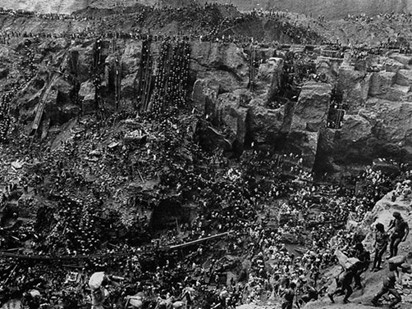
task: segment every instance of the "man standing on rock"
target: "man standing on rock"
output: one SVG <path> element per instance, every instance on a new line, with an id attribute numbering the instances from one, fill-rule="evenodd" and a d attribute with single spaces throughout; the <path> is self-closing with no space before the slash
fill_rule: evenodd
<path id="1" fill-rule="evenodd" d="M 402 217 L 399 212 L 394 212 L 393 214 L 394 220 L 392 220 L 389 226 L 388 231 L 392 229 L 393 227 L 393 232 L 390 239 L 391 239 L 390 246 L 390 254 L 388 257 L 388 259 L 397 255 L 398 251 L 398 247 L 400 243 L 405 241 L 409 233 L 409 227 Z"/>
<path id="2" fill-rule="evenodd" d="M 376 226 L 375 242 L 374 246 L 375 250 L 375 255 L 373 264 L 372 271 L 378 271 L 381 269 L 382 257 L 387 248 L 388 240 L 388 235 L 385 231 L 384 229 L 384 225 L 381 223 L 377 223 Z"/>
<path id="3" fill-rule="evenodd" d="M 396 274 L 397 268 L 397 266 L 393 264 L 389 264 L 389 271 L 388 275 L 384 278 L 383 283 L 382 289 L 378 293 L 371 301 L 374 306 L 378 306 L 379 305 L 378 301 L 384 294 L 388 293 L 394 296 L 394 301 L 390 304 L 390 308 L 394 308 L 397 304 L 401 302 L 402 298 L 398 292 L 395 288 L 395 286 L 397 278 Z"/>

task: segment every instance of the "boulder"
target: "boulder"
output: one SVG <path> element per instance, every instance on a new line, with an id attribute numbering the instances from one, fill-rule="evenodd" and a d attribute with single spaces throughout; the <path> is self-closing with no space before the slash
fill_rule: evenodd
<path id="1" fill-rule="evenodd" d="M 368 97 L 369 90 L 370 84 L 370 78 L 372 74 L 354 70 L 353 67 L 341 67 L 339 71 L 338 80 L 338 88 L 340 92 L 342 92 L 343 97 L 343 101 L 348 105 L 348 112 L 356 113 L 365 103 Z"/>
<path id="2" fill-rule="evenodd" d="M 71 92 L 73 89 L 73 85 L 67 81 L 62 78 L 57 78 L 53 83 L 51 86 L 51 88 L 58 91 L 60 93 L 69 96 Z"/>
<path id="3" fill-rule="evenodd" d="M 198 112 L 202 115 L 206 114 L 211 113 L 214 108 L 212 105 L 214 105 L 218 95 L 220 86 L 218 82 L 212 79 L 198 79 L 194 84 L 192 94 L 191 96 L 195 107 Z"/>
<path id="4" fill-rule="evenodd" d="M 257 80 L 265 82 L 270 83 L 275 79 L 275 82 L 280 83 L 279 79 L 281 74 L 282 74 L 283 69 L 284 61 L 282 58 L 272 57 L 267 60 L 267 61 L 260 64 L 258 70 L 257 77 L 256 75 Z"/>
<path id="5" fill-rule="evenodd" d="M 74 47 L 69 50 L 71 59 L 72 66 L 73 66 L 78 79 L 81 84 L 90 78 L 90 68 L 92 67 L 93 59 L 93 47 L 94 41 L 84 41 L 83 45 Z"/>
<path id="6" fill-rule="evenodd" d="M 242 89 L 246 88 L 242 83 L 241 84 L 237 78 L 232 74 L 230 72 L 224 71 L 217 71 L 212 71 L 200 72 L 197 76 L 198 79 L 204 79 L 215 80 L 219 85 L 219 93 L 231 92 L 237 89 Z"/>
<path id="7" fill-rule="evenodd" d="M 55 39 L 46 41 L 40 45 L 39 45 L 38 49 L 42 52 L 44 53 L 47 52 L 57 52 L 64 49 L 68 47 L 69 43 L 65 38 L 57 38 Z"/>
<path id="8" fill-rule="evenodd" d="M 398 71 L 396 75 L 396 83 L 402 86 L 411 86 L 412 84 L 412 70 L 402 69 Z"/>
<path id="9" fill-rule="evenodd" d="M 136 77 L 134 74 L 130 74 L 121 80 L 121 92 L 120 97 L 121 95 L 121 100 L 126 100 L 130 103 L 134 98 L 135 100 L 136 92 Z"/>
<path id="10" fill-rule="evenodd" d="M 342 124 L 341 134 L 341 138 L 349 141 L 356 142 L 364 140 L 370 136 L 372 132 L 372 125 L 370 121 L 366 118 L 360 115 L 349 115 L 344 117 L 344 120 Z"/>
<path id="11" fill-rule="evenodd" d="M 43 99 L 45 103 L 46 108 L 50 109 L 54 109 L 56 107 L 56 103 L 58 96 L 58 91 L 55 89 L 52 88 L 44 94 Z"/>
<path id="12" fill-rule="evenodd" d="M 331 85 L 324 83 L 309 82 L 303 85 L 298 101 L 295 106 L 294 112 L 292 120 L 291 130 L 307 130 L 313 132 L 317 132 L 320 128 L 325 127 L 329 110 L 332 87 Z"/>
<path id="13" fill-rule="evenodd" d="M 83 110 L 85 112 L 90 112 L 94 110 L 95 106 L 95 97 L 96 93 L 95 91 L 95 87 L 92 82 L 93 81 L 87 81 L 85 82 L 84 82 L 80 85 L 80 89 L 78 94 L 79 98 L 82 102 Z"/>
<path id="14" fill-rule="evenodd" d="M 403 86 L 396 84 L 395 84 L 387 90 L 387 92 L 379 96 L 379 98 L 380 98 L 391 101 L 403 101 L 408 100 L 407 96 L 410 91 L 411 87 L 409 86 Z"/>
<path id="15" fill-rule="evenodd" d="M 382 71 L 380 72 L 376 72 L 372 73 L 372 76 L 370 82 L 369 95 L 374 96 L 376 96 L 384 94 L 388 91 L 395 82 L 395 79 L 396 73 L 392 72 L 388 72 Z"/>
<path id="16" fill-rule="evenodd" d="M 404 65 L 408 65 L 412 64 L 412 57 L 402 54 L 395 53 L 397 54 L 394 54 L 390 55 L 390 58 L 395 60 L 400 63 Z"/>
<path id="17" fill-rule="evenodd" d="M 227 93 L 223 94 L 218 97 L 216 105 L 216 109 L 214 117 L 217 117 L 219 122 L 225 129 L 226 133 L 226 137 L 232 144 L 236 141 L 238 144 L 243 146 L 244 144 L 246 132 L 246 119 L 248 111 L 248 107 L 245 107 L 250 100 L 250 93 L 246 90 L 238 90 L 232 93 Z"/>
<path id="18" fill-rule="evenodd" d="M 385 70 L 388 72 L 395 72 L 395 73 L 399 71 L 400 69 L 404 69 L 405 65 L 400 62 L 397 61 L 393 59 L 388 58 L 390 59 L 386 59 L 384 63 Z"/>
<path id="19" fill-rule="evenodd" d="M 378 138 L 388 143 L 398 143 L 403 141 L 407 145 L 412 145 L 412 102 L 394 102 L 383 100 L 377 100 L 374 105 L 372 105 L 368 108 L 369 112 L 376 120 L 376 126 L 380 127 L 376 133 Z"/>
<path id="20" fill-rule="evenodd" d="M 192 67 L 201 66 L 205 68 L 212 68 L 218 70 L 228 71 L 239 79 L 245 79 L 248 75 L 249 70 L 246 56 L 241 48 L 233 43 L 227 43 L 223 44 L 219 43 L 201 42 L 196 42 L 192 44 L 192 55 L 195 55 Z"/>
<path id="21" fill-rule="evenodd" d="M 347 166 L 361 164 L 366 165 L 370 165 L 375 158 L 392 158 L 398 161 L 402 154 L 402 160 L 409 159 L 412 155 L 412 103 L 408 102 L 397 102 L 374 98 L 372 98 L 367 101 L 365 108 L 360 110 L 357 115 L 345 115 L 341 130 L 334 138 L 333 145 L 327 148 L 328 156 L 333 158 L 334 162 L 339 162 L 340 165 Z"/>
<path id="22" fill-rule="evenodd" d="M 257 91 L 262 90 L 267 90 L 267 101 L 270 101 L 273 97 L 275 95 L 279 92 L 281 85 L 281 77 L 283 72 L 283 68 L 284 62 L 282 58 L 278 58 L 272 57 L 267 62 L 263 63 L 259 66 L 258 72 L 256 77 L 256 81 Z"/>
<path id="23" fill-rule="evenodd" d="M 257 142 L 259 144 L 266 143 L 274 141 L 277 137 L 283 130 L 285 119 L 285 106 L 281 106 L 280 108 L 276 109 L 269 109 L 264 106 L 264 100 L 255 99 L 250 102 L 250 107 L 247 119 L 247 127 L 253 141 Z"/>
<path id="24" fill-rule="evenodd" d="M 140 41 L 128 40 L 125 47 L 124 51 L 121 57 L 122 71 L 124 75 L 132 74 L 137 72 L 139 68 L 140 62 L 142 45 L 142 41 Z"/>
<path id="25" fill-rule="evenodd" d="M 337 78 L 339 73 L 339 69 L 343 61 L 343 59 L 337 58 L 332 58 L 321 56 L 319 56 L 316 60 L 315 62 L 316 66 L 316 71 L 318 75 L 324 74 L 326 76 L 326 80 L 331 83 L 335 81 Z"/>

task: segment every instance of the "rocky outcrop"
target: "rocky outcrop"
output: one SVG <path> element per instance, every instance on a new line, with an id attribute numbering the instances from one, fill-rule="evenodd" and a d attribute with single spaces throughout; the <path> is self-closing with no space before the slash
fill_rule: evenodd
<path id="1" fill-rule="evenodd" d="M 396 75 L 396 82 L 398 85 L 405 86 L 409 86 L 409 88 L 412 84 L 412 70 L 402 69 L 398 71 Z"/>
<path id="2" fill-rule="evenodd" d="M 216 107 L 215 115 L 220 125 L 225 128 L 225 135 L 228 140 L 232 143 L 236 143 L 242 148 L 245 142 L 246 130 L 246 119 L 248 111 L 247 105 L 250 100 L 250 94 L 245 90 L 238 90 L 232 93 L 225 93 L 218 97 Z"/>
<path id="3" fill-rule="evenodd" d="M 206 115 L 210 111 L 210 107 L 216 102 L 220 87 L 218 81 L 211 79 L 199 79 L 194 83 L 193 90 L 191 97 L 194 103 L 194 106 L 198 112 L 202 115 Z"/>
<path id="4" fill-rule="evenodd" d="M 349 66 L 343 66 L 339 69 L 338 80 L 338 89 L 343 95 L 343 101 L 348 107 L 348 112 L 355 112 L 364 105 L 368 97 L 369 90 L 370 86 L 370 82 L 371 74 L 369 73 L 354 70 L 354 68 Z"/>
<path id="5" fill-rule="evenodd" d="M 240 47 L 233 43 L 221 44 L 217 44 L 209 42 L 196 42 L 192 44 L 192 58 L 191 69 L 195 71 L 202 71 L 207 68 L 210 68 L 215 70 L 228 72 L 240 82 L 247 82 L 246 78 L 249 71 L 247 63 L 246 56 Z"/>
<path id="6" fill-rule="evenodd" d="M 395 79 L 396 73 L 392 72 L 388 72 L 382 71 L 381 72 L 373 73 L 370 82 L 369 95 L 373 96 L 377 96 L 385 94 L 392 86 L 395 83 Z"/>
<path id="7" fill-rule="evenodd" d="M 86 81 L 81 84 L 80 89 L 78 94 L 79 98 L 82 102 L 82 107 L 85 113 L 90 112 L 94 110 L 95 108 L 95 95 L 96 95 L 95 91 L 95 87 L 91 81 Z"/>
<path id="8" fill-rule="evenodd" d="M 320 56 L 315 60 L 317 74 L 326 76 L 325 77 L 325 81 L 329 83 L 335 83 L 338 77 L 339 73 L 339 68 L 340 68 L 343 61 L 343 59 L 339 58 L 335 58 Z"/>
<path id="9" fill-rule="evenodd" d="M 392 72 L 396 73 L 401 69 L 405 68 L 405 65 L 402 63 L 396 60 L 388 58 L 388 60 L 387 58 L 384 64 L 384 67 L 387 72 Z"/>
<path id="10" fill-rule="evenodd" d="M 360 115 L 349 115 L 345 118 L 341 133 L 341 139 L 346 140 L 351 140 L 354 144 L 360 141 L 364 141 L 367 138 L 372 134 L 372 126 L 371 121 Z"/>
<path id="11" fill-rule="evenodd" d="M 249 111 L 247 124 L 249 133 L 251 140 L 259 144 L 271 143 L 277 139 L 281 135 L 288 132 L 285 127 L 286 113 L 287 107 L 283 106 L 277 109 L 270 109 L 266 108 L 263 100 L 255 99 L 250 102 L 250 107 Z"/>
<path id="12" fill-rule="evenodd" d="M 358 114 L 353 114 L 345 115 L 341 130 L 332 132 L 320 140 L 321 146 L 324 152 L 323 155 L 330 159 L 331 167 L 338 163 L 342 166 L 350 167 L 355 166 L 370 165 L 375 158 L 391 158 L 397 161 L 403 161 L 411 159 L 412 133 L 412 106 L 412 102 L 396 102 L 375 98 L 368 100 L 365 109 L 359 110 Z"/>
<path id="13" fill-rule="evenodd" d="M 326 127 L 327 115 L 328 115 L 332 89 L 331 85 L 324 83 L 309 82 L 303 86 L 297 103 L 294 110 L 291 129 L 293 131 L 299 130 L 304 131 L 317 132 L 322 127 Z"/>
<path id="14" fill-rule="evenodd" d="M 313 168 L 316 160 L 318 145 L 320 134 L 326 126 L 327 118 L 329 110 L 332 88 L 330 84 L 310 82 L 303 85 L 298 101 L 294 107 L 290 131 L 287 139 L 286 148 L 292 152 L 297 153 L 302 156 L 304 165 L 311 169 Z"/>
<path id="15" fill-rule="evenodd" d="M 226 44 L 196 41 L 191 44 L 189 88 L 195 114 L 210 122 L 212 130 L 210 136 L 217 136 L 227 150 L 231 147 L 241 151 L 253 143 L 282 152 L 292 152 L 303 156 L 305 166 L 312 168 L 317 160 L 333 172 L 338 172 L 347 167 L 368 164 L 378 157 L 407 158 L 412 155 L 412 109 L 410 57 L 395 53 L 385 57 L 375 56 L 368 59 L 376 72 L 359 71 L 350 65 L 349 57 L 338 59 L 321 56 L 315 61 L 318 74 L 323 73 L 331 83 L 305 82 L 296 102 L 278 96 L 282 83 L 285 51 L 277 53 L 278 57 L 273 57 L 273 50 L 266 48 L 256 51 L 258 61 L 253 92 L 249 90 L 250 80 L 249 57 L 240 46 L 230 43 Z M 97 108 L 96 98 L 102 96 L 100 103 L 108 110 L 119 109 L 133 111 L 137 104 L 137 88 L 140 78 L 142 42 L 137 40 L 119 40 L 115 54 L 108 41 L 103 41 L 100 93 L 96 96 L 96 69 L 93 65 L 94 47 L 95 42 L 91 40 L 69 42 L 61 39 L 45 39 L 41 43 L 34 40 L 31 44 L 38 45 L 35 55 L 37 70 L 34 76 L 19 93 L 18 105 L 13 106 L 20 120 L 29 125 L 33 121 L 41 101 L 45 103 L 45 118 L 61 123 L 82 112 L 88 114 Z M 326 129 L 332 92 L 331 82 L 337 85 L 336 91 L 342 95 L 344 109 L 341 129 Z M 114 80 L 116 70 L 120 75 L 120 101 L 115 103 Z M 5 74 L 14 76 L 18 73 L 11 70 L 12 66 L 5 61 L 2 65 Z M 159 57 L 161 42 L 153 42 L 151 47 L 154 57 Z M 4 55 L 13 55 L 13 44 L 6 48 Z M 15 42 L 19 49 L 26 48 L 19 42 Z M 156 65 L 151 70 L 156 73 Z"/>
<path id="16" fill-rule="evenodd" d="M 267 102 L 272 101 L 275 95 L 279 92 L 281 85 L 284 62 L 282 58 L 271 57 L 266 62 L 262 63 L 259 67 L 257 76 L 256 81 L 256 91 L 264 93 L 267 93 Z"/>
<path id="17" fill-rule="evenodd" d="M 388 56 L 392 59 L 393 59 L 398 62 L 405 66 L 408 65 L 412 64 L 412 57 L 407 55 L 395 53 Z"/>

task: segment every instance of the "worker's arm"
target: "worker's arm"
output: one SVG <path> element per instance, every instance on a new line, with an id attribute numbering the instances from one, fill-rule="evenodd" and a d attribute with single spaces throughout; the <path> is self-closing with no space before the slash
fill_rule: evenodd
<path id="1" fill-rule="evenodd" d="M 406 223 L 405 228 L 405 234 L 402 240 L 403 243 L 406 239 L 409 233 L 409 227 Z"/>

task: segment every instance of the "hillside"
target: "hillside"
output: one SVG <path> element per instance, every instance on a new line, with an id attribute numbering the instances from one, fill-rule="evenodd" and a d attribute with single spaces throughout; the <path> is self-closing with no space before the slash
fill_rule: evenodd
<path id="1" fill-rule="evenodd" d="M 323 16 L 332 19 L 343 18 L 349 14 L 356 15 L 363 13 L 370 15 L 374 15 L 382 13 L 392 13 L 411 12 L 412 8 L 412 0 L 395 0 L 391 1 L 381 0 L 299 0 L 234 0 L 230 1 L 222 0 L 209 1 L 205 0 L 198 0 L 200 3 L 213 2 L 222 4 L 231 3 L 237 6 L 240 10 L 247 11 L 254 9 L 289 11 L 314 16 Z"/>
<path id="2" fill-rule="evenodd" d="M 88 6 L 91 0 L 55 0 L 51 1 L 45 0 L 21 0 L 17 1 L 13 0 L 0 0 L 0 6 L 9 9 L 19 9 L 44 13 L 54 13 L 69 14 L 74 11 L 80 9 L 84 8 Z"/>
<path id="3" fill-rule="evenodd" d="M 289 11 L 316 17 L 321 16 L 330 19 L 336 19 L 345 17 L 349 14 L 356 15 L 363 13 L 370 15 L 375 15 L 385 13 L 393 13 L 412 12 L 412 0 L 395 0 L 391 1 L 381 0 L 329 0 L 325 1 L 321 0 L 233 0 L 229 1 L 225 0 L 176 0 L 170 1 L 148 0 L 54 0 L 50 1 L 38 0 L 2 0 L 0 5 L 6 8 L 21 9 L 29 10 L 48 13 L 70 13 L 74 11 L 83 9 L 88 6 L 100 8 L 111 8 L 117 6 L 132 6 L 138 3 L 151 6 L 184 6 L 193 3 L 203 4 L 213 2 L 221 4 L 232 4 L 242 11 L 249 11 L 255 9 Z"/>

